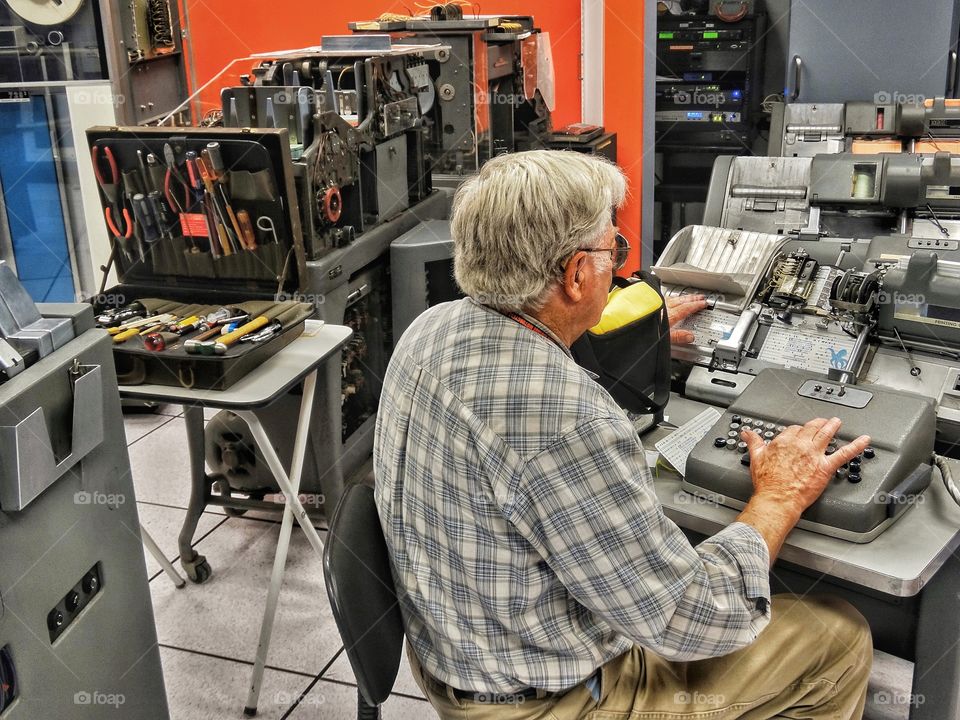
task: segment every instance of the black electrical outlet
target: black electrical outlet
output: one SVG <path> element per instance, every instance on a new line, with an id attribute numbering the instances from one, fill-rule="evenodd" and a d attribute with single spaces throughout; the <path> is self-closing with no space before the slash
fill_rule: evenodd
<path id="1" fill-rule="evenodd" d="M 47 614 L 47 625 L 51 643 L 57 639 L 82 612 L 85 607 L 102 588 L 102 578 L 100 562 L 98 562 L 86 573 L 75 584 Z"/>
<path id="2" fill-rule="evenodd" d="M 15 669 L 11 652 L 10 645 L 0 648 L 0 713 L 10 706 L 16 698 L 18 692 Z"/>

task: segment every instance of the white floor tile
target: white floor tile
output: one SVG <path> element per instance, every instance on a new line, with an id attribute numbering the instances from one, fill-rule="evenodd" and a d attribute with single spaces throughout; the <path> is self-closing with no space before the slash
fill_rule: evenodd
<path id="1" fill-rule="evenodd" d="M 150 433 L 170 421 L 171 417 L 168 415 L 149 413 L 136 413 L 124 415 L 124 423 L 127 445 L 130 445 L 142 439 Z"/>
<path id="2" fill-rule="evenodd" d="M 250 666 L 243 663 L 205 656 L 170 648 L 160 647 L 171 720 L 210 720 L 224 718 L 245 718 L 243 711 L 249 679 Z M 266 669 L 256 718 L 268 720 L 281 718 L 312 680 L 308 677 Z"/>
<path id="3" fill-rule="evenodd" d="M 184 509 L 138 503 L 138 509 L 141 524 L 149 533 L 166 557 L 172 561 L 176 569 L 183 575 L 179 562 L 178 536 L 186 513 Z M 204 513 L 199 521 L 196 536 L 201 537 L 225 519 L 222 514 Z M 149 578 L 162 569 L 150 553 L 144 548 L 147 565 L 147 574 Z"/>
<path id="4" fill-rule="evenodd" d="M 190 492 L 189 469 L 185 424 L 183 418 L 167 418 L 167 422 L 141 441 L 130 446 L 129 453 L 137 500 L 146 502 L 183 508 L 187 507 Z"/>
<path id="5" fill-rule="evenodd" d="M 338 684 L 321 680 L 308 693 L 289 716 L 290 720 L 356 720 L 357 692 L 355 686 Z M 387 720 L 425 720 L 438 717 L 427 701 L 407 698 L 393 695 L 383 704 L 382 715 Z"/>
<path id="6" fill-rule="evenodd" d="M 406 656 L 406 648 L 404 648 L 396 682 L 393 689 L 394 693 L 400 693 L 423 699 L 423 694 L 413 678 Z M 323 675 L 323 679 L 355 683 L 356 681 L 346 653 L 342 653 Z"/>
<path id="7" fill-rule="evenodd" d="M 252 662 L 254 658 L 280 526 L 273 523 L 231 518 L 196 545 L 197 551 L 206 556 L 213 569 L 213 577 L 202 585 L 192 585 L 178 592 L 170 583 L 153 582 L 151 588 L 160 643 Z M 318 674 L 340 648 L 341 642 L 330 610 L 323 579 L 322 561 L 313 551 L 299 526 L 295 525 L 267 664 L 283 669 Z"/>

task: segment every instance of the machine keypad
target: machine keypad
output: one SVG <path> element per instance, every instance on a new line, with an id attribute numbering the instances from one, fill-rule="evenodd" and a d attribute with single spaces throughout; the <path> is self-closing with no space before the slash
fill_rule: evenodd
<path id="1" fill-rule="evenodd" d="M 760 435 L 766 445 L 768 444 L 787 428 L 783 425 L 778 425 L 773 422 L 765 422 L 761 419 L 732 415 L 729 422 L 727 436 L 714 438 L 714 447 L 738 451 L 741 455 L 741 463 L 745 466 L 750 467 L 750 457 L 747 443 L 739 439 L 743 430 L 752 430 Z M 872 459 L 877 456 L 874 447 L 868 447 L 859 455 L 841 467 L 834 476 L 839 479 L 845 479 L 851 483 L 859 483 L 862 479 L 863 461 Z M 831 455 L 838 451 L 838 443 L 836 439 L 830 441 L 825 451 L 825 455 Z"/>

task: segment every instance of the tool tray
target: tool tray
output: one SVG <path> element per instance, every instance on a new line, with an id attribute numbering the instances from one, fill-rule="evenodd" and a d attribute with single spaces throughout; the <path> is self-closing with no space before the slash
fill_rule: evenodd
<path id="1" fill-rule="evenodd" d="M 171 128 L 155 127 L 92 127 L 86 132 L 91 151 L 97 147 L 102 176 L 110 170 L 104 148 L 109 147 L 118 170 L 118 199 L 115 205 L 102 190 L 99 195 L 105 211 L 111 209 L 114 222 L 123 217 L 120 202 L 133 221 L 134 230 L 129 240 L 118 239 L 108 223 L 102 223 L 111 238 L 112 262 L 121 283 L 101 293 L 94 301 L 95 313 L 141 301 L 153 313 L 169 312 L 181 319 L 193 314 L 202 317 L 222 307 L 241 308 L 252 318 L 262 315 L 280 321 L 282 330 L 262 343 L 236 342 L 220 355 L 189 354 L 185 348 L 194 333 L 172 341 L 161 351 L 146 349 L 143 336 L 135 336 L 113 347 L 120 385 L 147 383 L 207 389 L 226 389 L 303 333 L 304 320 L 314 313 L 313 304 L 294 301 L 300 291 L 305 264 L 300 218 L 286 129 Z M 223 185 L 234 213 L 247 210 L 255 236 L 256 248 L 235 247 L 226 255 L 218 237 L 190 190 L 172 178 L 167 189 L 164 147 L 170 145 L 179 174 L 189 182 L 189 172 L 183 161 L 188 150 L 200 155 L 210 142 L 218 142 L 225 170 Z M 151 242 L 132 206 L 134 194 L 158 190 L 169 213 L 168 222 L 155 228 L 160 237 Z M 181 207 L 193 216 L 184 222 L 178 209 L 167 200 L 167 192 L 175 193 Z M 142 168 L 141 159 L 153 153 L 159 165 Z"/>

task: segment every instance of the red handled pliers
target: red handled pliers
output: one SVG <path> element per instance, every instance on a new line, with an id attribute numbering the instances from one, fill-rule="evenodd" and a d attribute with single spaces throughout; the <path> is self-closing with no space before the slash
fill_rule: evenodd
<path id="1" fill-rule="evenodd" d="M 92 164 L 99 186 L 108 204 L 104 211 L 104 215 L 108 228 L 118 242 L 128 240 L 133 234 L 133 223 L 128 210 L 123 204 L 120 192 L 120 178 L 115 158 L 109 146 L 103 146 L 103 154 L 106 158 L 109 175 L 104 174 L 99 155 L 100 146 L 94 145 L 91 152 Z M 122 248 L 127 252 L 125 241 Z M 118 223 L 122 220 L 122 228 Z"/>

